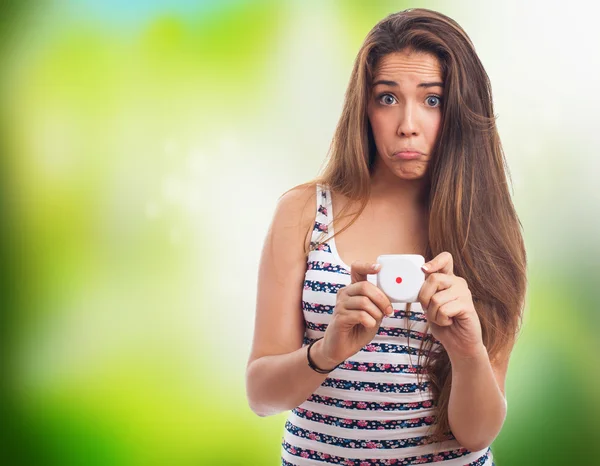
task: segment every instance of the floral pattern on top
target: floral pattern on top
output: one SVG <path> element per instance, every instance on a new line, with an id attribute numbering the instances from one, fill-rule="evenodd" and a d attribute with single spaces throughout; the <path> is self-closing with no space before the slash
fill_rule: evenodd
<path id="1" fill-rule="evenodd" d="M 336 293 L 342 288 L 347 285 L 341 284 L 336 284 L 324 281 L 304 280 L 304 290 L 313 291 L 317 292 L 321 291 L 329 293 Z"/>
<path id="2" fill-rule="evenodd" d="M 427 320 L 425 313 L 421 312 L 408 311 L 404 310 L 397 310 L 396 313 L 396 317 L 401 318 L 407 317 L 410 319 L 408 320 L 413 320 L 422 322 L 426 322 Z"/>
<path id="3" fill-rule="evenodd" d="M 429 382 L 417 383 L 407 383 L 403 384 L 387 382 L 380 383 L 361 381 L 353 381 L 328 377 L 322 382 L 321 386 L 345 390 L 349 390 L 357 392 L 368 392 L 391 393 L 416 393 L 428 391 L 430 384 Z"/>
<path id="4" fill-rule="evenodd" d="M 320 243 L 312 240 L 310 244 L 311 250 L 325 251 L 324 252 L 330 253 L 332 252 L 330 247 L 328 243 Z"/>
<path id="5" fill-rule="evenodd" d="M 420 446 L 427 444 L 427 438 L 423 436 L 402 439 L 384 440 L 373 441 L 369 440 L 359 440 L 335 436 L 323 433 L 320 433 L 298 427 L 287 421 L 285 425 L 286 430 L 292 434 L 300 437 L 321 442 L 338 447 L 349 448 L 362 448 L 385 449 L 395 449 Z"/>
<path id="6" fill-rule="evenodd" d="M 430 426 L 436 422 L 435 416 L 428 416 L 409 419 L 370 420 L 360 419 L 341 418 L 335 416 L 327 415 L 297 407 L 294 412 L 299 417 L 328 425 L 352 429 L 357 428 L 369 430 L 379 430 L 403 428 L 412 428 L 426 426 Z"/>
<path id="7" fill-rule="evenodd" d="M 369 352 L 388 353 L 417 355 L 422 352 L 422 355 L 426 357 L 431 352 L 428 350 L 419 350 L 419 348 L 416 348 L 405 345 L 400 344 L 382 343 L 373 343 L 373 342 L 358 350 L 361 352 Z M 304 344 L 309 344 L 314 340 L 305 336 L 303 340 Z"/>
<path id="8" fill-rule="evenodd" d="M 292 446 L 283 439 L 282 446 L 289 454 L 303 458 L 326 462 L 324 464 L 337 464 L 345 466 L 407 466 L 417 464 L 423 464 L 448 460 L 462 457 L 471 453 L 470 451 L 464 448 L 423 455 L 415 456 L 399 459 L 394 458 L 384 459 L 379 458 L 363 459 L 344 458 L 315 450 L 310 450 Z M 490 450 L 489 447 L 485 454 L 473 462 L 469 463 L 464 466 L 483 466 L 489 457 Z M 292 465 L 294 464 L 282 459 L 282 465 Z M 367 448 L 373 447 L 370 444 Z"/>
<path id="9" fill-rule="evenodd" d="M 341 369 L 365 372 L 401 373 L 408 374 L 416 374 L 423 375 L 428 374 L 428 370 L 420 365 L 404 364 L 378 363 L 366 362 L 362 362 L 346 360 L 337 368 Z"/>
<path id="10" fill-rule="evenodd" d="M 318 313 L 332 313 L 335 306 L 333 305 L 328 305 L 317 303 L 310 302 L 303 299 L 302 304 L 302 310 Z M 403 310 L 395 310 L 395 314 L 386 318 L 403 318 L 407 317 L 409 321 L 424 322 L 425 320 L 423 314 L 411 312 L 407 312 Z M 310 285 L 309 287 L 310 290 L 314 291 Z M 342 288 L 338 288 L 338 290 Z"/>
<path id="11" fill-rule="evenodd" d="M 423 341 L 421 340 L 430 341 L 434 343 L 440 343 L 432 334 L 427 334 L 409 329 L 397 327 L 390 327 L 381 325 L 378 330 L 376 335 L 386 336 L 403 337 L 414 340 Z M 306 327 L 307 329 L 324 332 L 329 325 L 326 323 L 315 323 L 311 321 L 306 321 Z M 336 306 L 327 306 L 330 310 L 324 310 L 325 313 L 333 313 L 333 308 Z M 303 307 L 303 310 L 308 310 Z M 394 318 L 390 316 L 389 318 Z"/>
<path id="12" fill-rule="evenodd" d="M 433 400 L 428 400 L 416 402 L 403 402 L 365 401 L 355 401 L 336 398 L 322 395 L 313 394 L 306 400 L 308 401 L 332 407 L 345 408 L 352 410 L 387 411 L 406 411 L 428 409 L 436 405 Z"/>
<path id="13" fill-rule="evenodd" d="M 313 231 L 320 231 L 326 233 L 328 232 L 328 228 L 326 224 L 321 223 L 317 221 L 316 221 L 314 225 Z"/>
<path id="14" fill-rule="evenodd" d="M 335 265 L 331 263 L 327 262 L 319 261 L 311 261 L 307 263 L 307 270 L 316 270 L 332 272 L 338 273 L 346 275 L 350 275 L 350 273 L 345 266 L 341 265 Z"/>

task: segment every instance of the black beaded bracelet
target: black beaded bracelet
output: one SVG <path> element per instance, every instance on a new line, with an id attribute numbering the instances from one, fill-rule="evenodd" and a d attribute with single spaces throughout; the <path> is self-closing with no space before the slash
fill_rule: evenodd
<path id="1" fill-rule="evenodd" d="M 331 372 L 337 368 L 339 366 L 336 366 L 330 370 L 326 370 L 318 368 L 312 359 L 311 360 L 310 351 L 311 347 L 318 341 L 324 338 L 325 337 L 321 337 L 314 340 L 308 345 L 307 354 L 308 365 L 315 371 L 322 374 L 327 374 Z"/>

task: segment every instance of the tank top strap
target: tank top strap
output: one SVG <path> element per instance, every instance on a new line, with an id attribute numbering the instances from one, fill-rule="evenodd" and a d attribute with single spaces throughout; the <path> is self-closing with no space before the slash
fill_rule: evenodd
<path id="1" fill-rule="evenodd" d="M 329 226 L 331 222 L 331 201 L 330 190 L 325 186 L 317 183 L 316 190 L 316 215 L 312 233 L 311 242 L 315 243 L 323 241 L 327 236 L 330 230 Z"/>

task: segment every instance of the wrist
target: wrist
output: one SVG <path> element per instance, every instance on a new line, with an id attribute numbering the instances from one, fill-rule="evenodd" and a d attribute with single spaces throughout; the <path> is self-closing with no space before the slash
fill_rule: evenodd
<path id="1" fill-rule="evenodd" d="M 324 340 L 322 338 L 313 344 L 310 350 L 310 356 L 315 365 L 319 368 L 325 370 L 333 370 L 341 363 L 326 357 L 323 353 L 323 344 Z"/>
<path id="2" fill-rule="evenodd" d="M 456 353 L 452 353 L 448 352 L 449 359 L 453 367 L 467 366 L 483 362 L 489 362 L 489 356 L 487 352 L 487 348 L 482 344 L 465 352 Z"/>

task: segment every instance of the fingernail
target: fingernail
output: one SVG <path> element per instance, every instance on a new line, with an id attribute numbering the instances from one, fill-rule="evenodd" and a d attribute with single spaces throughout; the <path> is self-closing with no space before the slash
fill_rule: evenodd
<path id="1" fill-rule="evenodd" d="M 381 267 L 381 264 L 374 264 L 373 267 L 374 270 L 379 271 Z"/>
<path id="2" fill-rule="evenodd" d="M 429 270 L 429 267 L 427 265 L 423 265 L 421 266 L 422 270 L 427 271 Z"/>
<path id="3" fill-rule="evenodd" d="M 394 310 L 392 305 L 391 305 L 389 306 L 388 306 L 387 310 L 388 312 L 387 311 L 388 316 L 390 316 L 394 314 Z"/>

